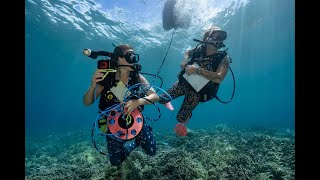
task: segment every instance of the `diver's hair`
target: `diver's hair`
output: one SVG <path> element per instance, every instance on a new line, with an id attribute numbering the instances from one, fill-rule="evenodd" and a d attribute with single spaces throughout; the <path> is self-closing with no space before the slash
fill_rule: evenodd
<path id="1" fill-rule="evenodd" d="M 116 61 L 118 58 L 119 57 L 123 57 L 125 55 L 124 52 L 130 49 L 134 50 L 133 49 L 133 47 L 128 44 L 124 44 L 116 46 L 113 53 L 115 57 Z"/>
<path id="2" fill-rule="evenodd" d="M 211 26 L 210 28 L 205 31 L 203 37 L 203 41 L 205 41 L 207 37 L 209 37 L 214 31 L 221 30 L 218 26 Z"/>
<path id="3" fill-rule="evenodd" d="M 206 41 L 207 36 L 208 37 L 212 30 L 211 29 L 210 27 L 209 29 L 207 29 L 204 33 L 203 37 L 203 41 Z"/>

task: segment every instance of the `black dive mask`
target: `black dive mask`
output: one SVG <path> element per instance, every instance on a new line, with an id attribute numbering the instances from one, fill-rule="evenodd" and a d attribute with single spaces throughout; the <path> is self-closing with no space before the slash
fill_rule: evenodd
<path id="1" fill-rule="evenodd" d="M 130 51 L 128 52 L 124 55 L 119 57 L 123 57 L 122 58 L 124 57 L 129 64 L 131 64 L 139 62 L 139 55 L 134 53 L 135 52 Z"/>
<path id="2" fill-rule="evenodd" d="M 218 49 L 223 48 L 221 47 L 225 47 L 224 43 L 221 41 L 213 41 L 215 40 L 208 41 L 210 40 L 206 41 L 202 41 L 197 39 L 192 39 L 197 42 L 204 43 L 205 45 L 209 44 L 212 45 Z"/>
<path id="3" fill-rule="evenodd" d="M 221 41 L 217 40 L 217 38 L 213 38 L 211 37 L 206 39 L 208 40 L 204 43 L 207 44 L 208 44 L 212 45 L 218 49 L 223 48 L 221 47 L 225 47 L 224 43 Z"/>
<path id="4" fill-rule="evenodd" d="M 209 35 L 208 37 L 214 39 L 216 41 L 224 41 L 227 37 L 227 33 L 225 31 L 219 30 L 214 30 L 216 31 L 212 31 Z"/>

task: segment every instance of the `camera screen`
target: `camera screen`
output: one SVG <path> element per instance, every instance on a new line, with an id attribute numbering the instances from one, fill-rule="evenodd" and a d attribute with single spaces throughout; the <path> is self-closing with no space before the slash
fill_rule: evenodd
<path id="1" fill-rule="evenodd" d="M 98 69 L 110 69 L 111 68 L 110 65 L 110 60 L 99 60 L 98 63 Z"/>

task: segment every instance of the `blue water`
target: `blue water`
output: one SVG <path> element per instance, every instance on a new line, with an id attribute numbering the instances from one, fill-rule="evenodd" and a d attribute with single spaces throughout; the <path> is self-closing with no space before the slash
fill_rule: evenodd
<path id="1" fill-rule="evenodd" d="M 82 55 L 82 49 L 102 50 L 113 51 L 112 43 L 120 44 L 125 43 L 131 44 L 139 54 L 143 72 L 157 74 L 159 67 L 164 59 L 169 45 L 173 30 L 165 31 L 162 27 L 162 11 L 165 1 L 134 0 L 130 1 L 119 0 L 107 1 L 99 0 L 95 1 L 43 0 L 27 0 L 25 5 L 26 71 L 25 77 L 26 89 L 25 95 L 26 99 L 26 135 L 35 135 L 56 131 L 66 132 L 72 129 L 84 129 L 89 131 L 97 116 L 97 105 L 85 107 L 82 102 L 83 95 L 89 86 L 91 77 L 96 67 L 96 61 Z M 159 75 L 164 81 L 162 89 L 167 89 L 176 81 L 184 51 L 197 45 L 192 39 L 200 39 L 205 28 L 213 24 L 218 25 L 228 33 L 228 37 L 225 43 L 229 54 L 232 59 L 231 67 L 234 73 L 236 84 L 236 90 L 233 100 L 227 104 L 223 104 L 216 100 L 201 104 L 195 109 L 188 128 L 206 128 L 219 123 L 226 123 L 234 126 L 247 127 L 257 126 L 294 129 L 295 123 L 295 10 L 294 1 L 288 0 L 216 1 L 210 0 L 188 1 L 192 18 L 190 29 L 177 29 L 174 33 L 171 46 Z M 175 117 L 183 98 L 178 98 L 172 102 L 176 110 L 172 113 L 159 105 L 162 117 L 159 121 L 150 123 L 154 127 L 160 129 L 173 128 L 176 122 Z M 223 100 L 228 100 L 232 94 L 233 84 L 232 76 L 230 71 L 220 87 L 218 95 Z M 146 113 L 153 114 L 157 113 L 157 108 L 153 106 L 148 106 Z M 149 82 L 153 81 L 153 76 L 146 76 Z M 159 86 L 160 82 L 156 80 L 155 85 Z"/>

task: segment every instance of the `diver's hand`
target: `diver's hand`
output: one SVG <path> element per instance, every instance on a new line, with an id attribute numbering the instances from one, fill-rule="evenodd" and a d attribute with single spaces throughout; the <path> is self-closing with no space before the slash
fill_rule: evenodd
<path id="1" fill-rule="evenodd" d="M 105 74 L 100 71 L 102 70 L 97 69 L 93 75 L 91 79 L 91 85 L 94 89 L 95 88 L 97 83 L 103 80 L 102 79 L 102 78 L 104 75 Z"/>
<path id="2" fill-rule="evenodd" d="M 199 67 L 197 67 L 194 65 L 188 65 L 187 67 L 186 65 L 185 71 L 188 75 L 193 74 L 195 74 L 198 68 Z"/>
<path id="3" fill-rule="evenodd" d="M 126 115 L 130 115 L 132 111 L 136 109 L 138 106 L 142 105 L 142 101 L 141 103 L 140 99 L 133 99 L 131 100 L 130 100 L 126 102 L 124 107 L 125 109 L 124 114 Z"/>
<path id="4" fill-rule="evenodd" d="M 184 70 L 188 61 L 182 61 L 182 63 L 180 65 L 181 69 Z"/>

